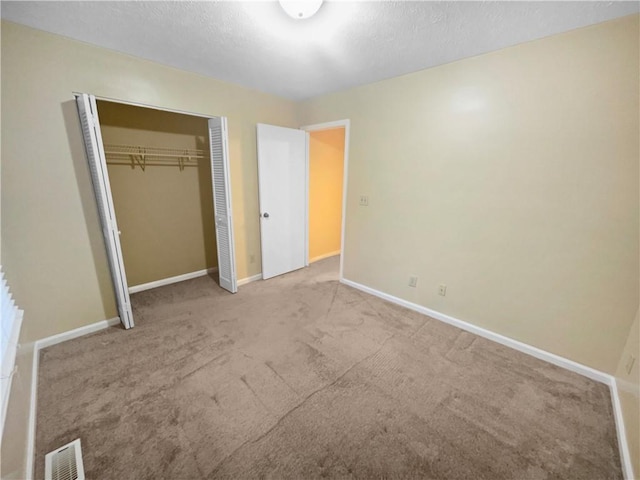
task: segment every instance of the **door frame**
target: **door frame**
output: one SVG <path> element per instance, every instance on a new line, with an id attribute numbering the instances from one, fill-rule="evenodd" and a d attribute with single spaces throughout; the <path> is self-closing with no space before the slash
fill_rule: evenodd
<path id="1" fill-rule="evenodd" d="M 340 128 L 344 128 L 345 132 L 345 137 L 343 159 L 343 172 L 342 203 L 341 236 L 340 253 L 339 276 L 341 282 L 344 278 L 344 270 L 346 213 L 348 182 L 348 167 L 349 155 L 350 133 L 350 119 L 343 119 L 341 120 L 301 126 L 300 129 L 308 133 L 314 131 L 319 131 Z M 307 238 L 306 259 L 307 267 L 309 264 L 309 251 L 308 246 L 309 240 L 308 236 L 309 222 L 309 216 L 308 212 L 309 206 L 309 164 L 310 160 L 309 149 L 309 138 L 307 144 L 306 167 L 306 181 L 307 203 L 306 226 Z"/>
<path id="2" fill-rule="evenodd" d="M 131 101 L 96 95 L 93 96 L 98 100 L 138 107 L 174 113 L 210 119 L 211 118 L 217 118 L 221 115 L 214 115 L 170 108 L 166 107 Z M 74 90 L 73 95 L 77 96 L 88 92 L 75 92 Z"/>

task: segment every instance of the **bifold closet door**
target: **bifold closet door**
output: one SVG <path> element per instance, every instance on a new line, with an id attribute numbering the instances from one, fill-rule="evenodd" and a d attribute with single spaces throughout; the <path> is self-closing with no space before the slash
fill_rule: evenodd
<path id="1" fill-rule="evenodd" d="M 108 174 L 97 109 L 96 100 L 93 95 L 81 94 L 76 99 L 85 146 L 105 242 L 121 322 L 125 328 L 132 328 L 134 324 L 123 260 L 118 230 Z"/>
<path id="2" fill-rule="evenodd" d="M 227 119 L 223 116 L 209 119 L 209 128 L 211 163 L 216 237 L 218 258 L 219 283 L 221 287 L 232 293 L 237 293 L 237 285 L 232 217 L 228 147 Z"/>

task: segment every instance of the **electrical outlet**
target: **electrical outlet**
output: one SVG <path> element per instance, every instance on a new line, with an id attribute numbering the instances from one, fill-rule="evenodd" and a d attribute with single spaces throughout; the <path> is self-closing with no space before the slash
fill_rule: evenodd
<path id="1" fill-rule="evenodd" d="M 255 255 L 251 254 L 249 259 L 250 263 L 251 264 L 255 263 Z"/>
<path id="2" fill-rule="evenodd" d="M 360 195 L 360 200 L 359 202 L 360 206 L 368 206 L 369 202 L 368 201 L 368 196 L 366 195 Z"/>
<path id="3" fill-rule="evenodd" d="M 417 285 L 418 277 L 416 276 L 410 276 L 408 285 L 411 287 L 416 287 Z"/>
<path id="4" fill-rule="evenodd" d="M 633 355 L 629 355 L 625 367 L 627 374 L 630 374 L 632 370 L 635 363 L 636 359 Z"/>
<path id="5" fill-rule="evenodd" d="M 444 284 L 440 284 L 439 287 L 438 291 L 439 295 L 444 296 L 446 296 L 446 292 L 447 286 Z"/>

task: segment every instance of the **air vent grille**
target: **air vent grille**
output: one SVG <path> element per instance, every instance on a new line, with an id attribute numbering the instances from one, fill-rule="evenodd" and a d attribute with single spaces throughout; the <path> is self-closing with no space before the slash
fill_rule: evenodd
<path id="1" fill-rule="evenodd" d="M 85 480 L 84 470 L 83 466 L 81 450 L 80 439 L 77 439 L 72 442 L 49 453 L 45 457 L 45 480 Z"/>

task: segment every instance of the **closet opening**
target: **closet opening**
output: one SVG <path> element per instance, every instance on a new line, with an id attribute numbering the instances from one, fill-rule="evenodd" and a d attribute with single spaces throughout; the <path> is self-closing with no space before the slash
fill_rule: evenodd
<path id="1" fill-rule="evenodd" d="M 208 120 L 204 118 L 100 100 L 97 104 L 112 195 L 118 224 L 124 265 L 129 286 L 129 294 L 191 278 L 209 274 L 217 281 L 218 266 L 213 203 L 212 182 L 208 136 Z"/>
<path id="2" fill-rule="evenodd" d="M 209 275 L 223 288 L 233 293 L 237 291 L 233 238 L 226 117 L 210 118 L 106 100 L 97 100 L 93 95 L 79 94 L 77 101 L 90 168 L 121 320 L 126 329 L 134 325 L 129 294 L 202 276 Z"/>

